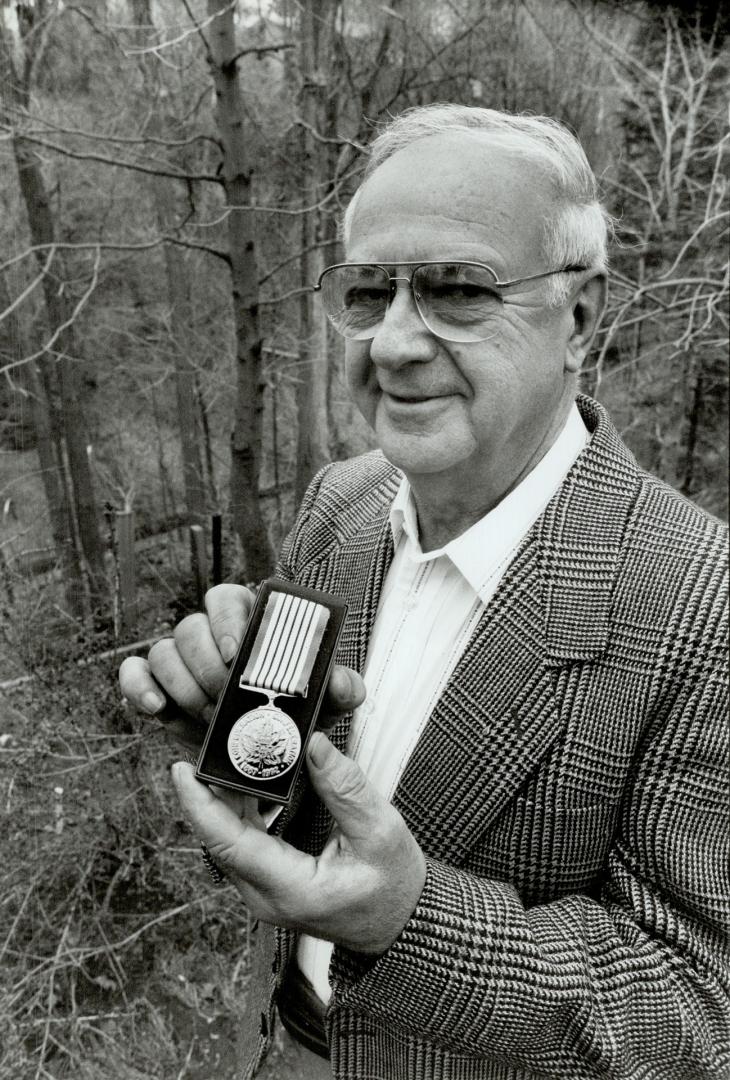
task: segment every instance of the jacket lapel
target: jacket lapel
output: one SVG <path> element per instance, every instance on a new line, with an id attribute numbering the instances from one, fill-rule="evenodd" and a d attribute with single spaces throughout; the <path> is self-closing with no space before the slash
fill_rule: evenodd
<path id="1" fill-rule="evenodd" d="M 369 640 L 377 610 L 384 579 L 393 557 L 393 544 L 389 518 L 390 503 L 385 503 L 377 515 L 366 522 L 355 537 L 345 542 L 337 557 L 336 583 L 331 587 L 346 599 L 349 605 L 348 616 L 338 652 L 338 662 L 362 672 L 364 668 Z"/>
<path id="2" fill-rule="evenodd" d="M 579 408 L 594 437 L 539 520 L 526 537 L 445 688 L 401 778 L 393 801 L 427 853 L 457 866 L 562 734 L 563 726 L 554 697 L 555 667 L 596 658 L 604 652 L 610 630 L 610 611 L 622 544 L 638 483 L 638 469 L 600 407 L 588 399 L 579 399 Z"/>
<path id="3" fill-rule="evenodd" d="M 537 540 L 533 534 L 523 545 L 479 623 L 473 637 L 446 686 L 407 765 L 393 799 L 427 854 L 459 866 L 476 840 L 515 793 L 561 733 L 561 723 L 554 704 L 552 679 L 545 657 L 543 612 Z"/>

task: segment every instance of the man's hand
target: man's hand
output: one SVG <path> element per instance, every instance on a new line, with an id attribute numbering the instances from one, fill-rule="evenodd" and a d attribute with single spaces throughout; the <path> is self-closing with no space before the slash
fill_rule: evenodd
<path id="1" fill-rule="evenodd" d="M 240 796 L 217 788 L 215 793 L 194 779 L 194 769 L 180 761 L 173 766 L 173 778 L 182 808 L 196 834 L 206 845 L 215 861 L 240 891 L 250 912 L 260 919 L 342 944 L 356 951 L 375 954 L 385 951 L 403 930 L 418 902 L 425 880 L 425 861 L 422 851 L 397 810 L 369 782 L 356 764 L 338 751 L 321 732 L 312 735 L 306 759 L 313 786 L 337 823 L 321 855 L 316 858 L 301 852 L 280 839 L 266 834 L 259 822 L 240 816 L 243 809 Z"/>
<path id="2" fill-rule="evenodd" d="M 251 591 L 239 585 L 225 584 L 212 588 L 205 595 L 205 613 L 197 613 L 184 618 L 174 629 L 173 636 L 161 639 L 151 647 L 147 661 L 141 657 L 129 657 L 122 662 L 119 674 L 122 693 L 133 706 L 164 723 L 166 732 L 187 749 L 195 753 L 199 752 L 218 697 L 223 688 L 228 672 L 228 665 L 238 649 L 254 600 Z M 357 707 L 366 698 L 364 685 L 358 673 L 336 665 L 330 679 L 326 698 L 319 720 L 320 727 L 330 726 L 338 716 Z"/>

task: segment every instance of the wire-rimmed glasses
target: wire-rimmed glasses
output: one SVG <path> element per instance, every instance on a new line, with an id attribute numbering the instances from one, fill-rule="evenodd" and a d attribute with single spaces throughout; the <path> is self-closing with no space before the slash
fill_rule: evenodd
<path id="1" fill-rule="evenodd" d="M 396 269 L 409 269 L 408 273 L 392 273 L 388 267 L 373 263 L 343 263 L 330 266 L 323 271 L 313 289 L 320 293 L 326 315 L 336 330 L 346 338 L 367 341 L 375 336 L 395 295 L 398 282 L 406 282 L 410 288 L 419 314 L 427 328 L 439 338 L 453 342 L 476 342 L 485 340 L 493 333 L 495 321 L 503 305 L 511 301 L 502 294 L 506 289 L 566 272 L 581 271 L 586 267 L 572 265 L 561 269 L 501 282 L 492 267 L 478 262 L 433 260 L 414 264 L 397 264 Z"/>

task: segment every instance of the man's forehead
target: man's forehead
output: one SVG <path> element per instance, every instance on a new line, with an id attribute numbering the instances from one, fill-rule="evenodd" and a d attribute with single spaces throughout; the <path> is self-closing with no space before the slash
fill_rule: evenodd
<path id="1" fill-rule="evenodd" d="M 429 220 L 437 228 L 450 229 L 468 241 L 471 236 L 478 243 L 493 235 L 509 234 L 518 226 L 528 242 L 534 242 L 540 233 L 545 216 L 554 200 L 551 183 L 541 162 L 533 160 L 498 138 L 481 134 L 451 133 L 422 138 L 396 152 L 374 171 L 359 192 L 352 220 L 352 240 L 392 227 L 427 227 Z"/>

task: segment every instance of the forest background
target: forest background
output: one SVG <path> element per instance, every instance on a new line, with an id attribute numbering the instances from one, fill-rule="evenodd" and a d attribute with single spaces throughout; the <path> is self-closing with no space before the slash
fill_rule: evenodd
<path id="1" fill-rule="evenodd" d="M 388 4 L 354 0 L 0 0 L 0 682 L 0 797 L 3 813 L 0 883 L 0 1077 L 195 1078 L 235 1076 L 237 1018 L 244 1008 L 251 927 L 231 888 L 215 891 L 200 870 L 195 847 L 170 797 L 166 769 L 173 755 L 155 726 L 129 713 L 119 699 L 115 668 L 128 645 L 162 634 L 197 605 L 210 562 L 213 516 L 222 529 L 214 576 L 253 582 L 267 573 L 306 484 L 320 464 L 369 448 L 370 435 L 349 404 L 342 384 L 342 352 L 307 287 L 340 253 L 337 225 L 381 121 L 409 105 L 446 100 L 558 116 L 580 136 L 617 223 L 609 309 L 583 384 L 606 405 L 640 462 L 716 515 L 727 517 L 727 17 L 712 3 L 697 6 L 580 0 L 394 0 Z"/>

